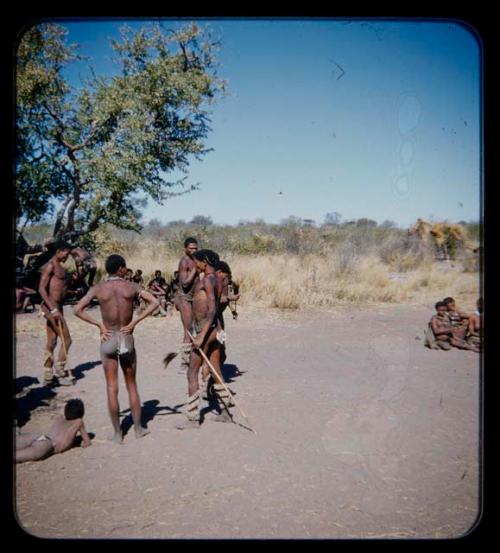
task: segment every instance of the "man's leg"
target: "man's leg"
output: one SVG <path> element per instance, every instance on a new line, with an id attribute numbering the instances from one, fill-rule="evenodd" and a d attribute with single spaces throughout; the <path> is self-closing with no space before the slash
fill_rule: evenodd
<path id="1" fill-rule="evenodd" d="M 46 331 L 47 339 L 44 362 L 43 366 L 45 368 L 43 376 L 43 382 L 45 385 L 49 385 L 53 383 L 54 379 L 54 364 L 53 357 L 54 351 L 56 347 L 57 341 L 57 335 L 51 323 L 48 319 L 46 322 Z"/>
<path id="2" fill-rule="evenodd" d="M 62 331 L 64 339 L 64 346 L 61 336 L 59 335 L 60 329 L 58 324 L 58 334 L 61 339 L 61 342 L 55 366 L 55 374 L 61 385 L 72 385 L 75 381 L 73 373 L 70 369 L 66 370 L 67 358 L 72 341 L 66 321 L 62 316 Z"/>
<path id="3" fill-rule="evenodd" d="M 188 388 L 188 398 L 186 411 L 187 421 L 179 424 L 176 428 L 180 429 L 199 428 L 199 416 L 200 394 L 198 379 L 199 370 L 202 363 L 202 357 L 196 349 L 191 352 L 189 368 L 187 372 Z"/>
<path id="4" fill-rule="evenodd" d="M 129 399 L 129 404 L 134 425 L 135 435 L 137 439 L 150 433 L 147 429 L 142 427 L 141 420 L 141 404 L 136 381 L 136 354 L 135 349 L 130 353 L 120 356 L 120 363 L 124 376 Z"/>
<path id="5" fill-rule="evenodd" d="M 113 357 L 103 356 L 102 355 L 102 361 L 106 382 L 107 390 L 108 410 L 113 429 L 113 434 L 110 439 L 117 443 L 122 443 L 123 438 L 120 426 L 118 392 L 118 359 Z"/>
<path id="6" fill-rule="evenodd" d="M 209 352 L 208 357 L 219 378 L 214 377 L 214 383 L 213 388 L 217 401 L 218 406 L 220 413 L 212 419 L 218 422 L 231 422 L 232 419 L 228 411 L 230 404 L 230 396 L 224 385 L 219 382 L 224 382 L 224 378 L 222 374 L 220 363 L 221 349 L 221 345 L 217 339 L 213 339 L 210 343 L 208 351 Z"/>
<path id="7" fill-rule="evenodd" d="M 188 334 L 188 329 L 191 333 L 193 324 L 192 315 L 192 307 L 190 303 L 180 298 L 178 302 L 178 307 L 180 314 L 184 332 L 183 343 L 183 349 L 181 357 L 181 368 L 187 371 L 190 365 L 191 340 Z"/>

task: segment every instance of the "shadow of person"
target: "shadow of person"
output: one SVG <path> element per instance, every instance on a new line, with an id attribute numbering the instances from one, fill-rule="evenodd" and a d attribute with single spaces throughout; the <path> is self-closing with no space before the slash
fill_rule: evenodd
<path id="1" fill-rule="evenodd" d="M 56 392 L 46 386 L 30 389 L 26 395 L 20 398 L 16 398 L 15 409 L 16 418 L 18 427 L 22 427 L 30 420 L 32 412 L 39 407 L 44 406 L 50 406 L 49 400 L 56 396 Z"/>
<path id="2" fill-rule="evenodd" d="M 159 405 L 159 400 L 155 399 L 146 401 L 142 404 L 141 415 L 141 423 L 143 427 L 147 427 L 147 424 L 157 416 L 162 416 L 182 413 L 179 409 L 185 405 L 185 403 L 178 404 L 173 407 Z M 131 414 L 130 407 L 120 412 L 120 415 L 125 415 L 125 416 L 121 423 L 122 436 L 125 436 L 133 425 L 133 420 Z"/>
<path id="3" fill-rule="evenodd" d="M 73 368 L 73 373 L 76 380 L 81 380 L 79 379 L 85 378 L 84 377 L 83 373 L 94 368 L 95 367 L 102 364 L 100 360 L 97 361 L 93 361 L 84 363 L 78 365 Z"/>
<path id="4" fill-rule="evenodd" d="M 29 376 L 22 376 L 15 379 L 15 393 L 16 395 L 21 393 L 24 389 L 34 384 L 38 384 L 40 383 L 38 378 L 36 378 Z"/>
<path id="5" fill-rule="evenodd" d="M 221 367 L 221 371 L 223 375 L 225 383 L 233 382 L 235 378 L 242 376 L 246 371 L 240 371 L 236 365 L 232 364 L 226 364 Z"/>

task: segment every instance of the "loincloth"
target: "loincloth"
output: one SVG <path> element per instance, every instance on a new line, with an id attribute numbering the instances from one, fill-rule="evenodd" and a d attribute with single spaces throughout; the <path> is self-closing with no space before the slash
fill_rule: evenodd
<path id="1" fill-rule="evenodd" d="M 134 338 L 132 334 L 123 334 L 121 331 L 115 330 L 112 335 L 108 340 L 101 342 L 100 349 L 101 356 L 109 357 L 113 357 L 132 354 L 135 350 Z"/>
<path id="2" fill-rule="evenodd" d="M 193 327 L 197 335 L 198 334 L 199 334 L 203 328 L 203 327 L 209 319 L 205 318 L 200 321 L 193 321 Z M 217 320 L 215 319 L 211 324 L 209 328 L 208 333 L 210 333 L 213 329 L 217 327 Z"/>
<path id="3" fill-rule="evenodd" d="M 191 291 L 187 293 L 183 291 L 179 288 L 176 293 L 178 297 L 182 300 L 183 300 L 192 304 L 193 300 L 193 293 L 192 289 Z"/>

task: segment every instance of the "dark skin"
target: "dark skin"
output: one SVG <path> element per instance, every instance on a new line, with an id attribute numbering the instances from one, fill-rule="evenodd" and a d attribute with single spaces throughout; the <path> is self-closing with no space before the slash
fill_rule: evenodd
<path id="1" fill-rule="evenodd" d="M 159 304 L 156 298 L 137 284 L 124 279 L 126 268 L 121 266 L 114 276 L 116 280 L 105 281 L 93 286 L 74 308 L 74 314 L 83 320 L 99 328 L 102 342 L 110 339 L 114 331 L 120 331 L 123 335 L 132 334 L 136 325 L 157 309 Z M 120 364 L 124 377 L 129 399 L 136 437 L 141 437 L 149 432 L 141 426 L 141 404 L 136 382 L 136 356 L 135 350 L 130 354 L 125 354 L 118 357 L 102 356 L 107 388 L 108 408 L 114 432 L 111 439 L 118 443 L 122 443 L 122 435 L 120 427 L 119 415 L 120 411 L 118 399 L 118 364 Z M 91 303 L 93 299 L 98 299 L 100 307 L 102 321 L 97 321 L 84 311 Z M 134 299 L 138 296 L 149 305 L 137 318 L 133 319 L 134 305 Z"/>
<path id="2" fill-rule="evenodd" d="M 164 309 L 166 308 L 166 301 L 165 297 L 167 289 L 166 281 L 161 275 L 161 271 L 155 271 L 155 278 L 151 280 L 148 284 L 148 288 L 151 293 L 159 300 L 161 308 Z"/>
<path id="3" fill-rule="evenodd" d="M 198 249 L 197 243 L 190 243 L 185 249 L 185 254 L 180 260 L 178 269 L 179 279 L 179 287 L 183 292 L 188 293 L 193 290 L 196 282 L 199 278 L 195 261 L 192 256 Z M 188 334 L 188 330 L 192 328 L 193 316 L 191 303 L 187 301 L 178 294 L 177 294 L 173 304 L 180 313 L 184 332 L 183 343 L 190 343 L 191 341 Z"/>
<path id="4" fill-rule="evenodd" d="M 95 269 L 92 269 L 88 272 L 83 265 L 84 261 L 88 259 L 92 259 L 92 255 L 85 249 L 81 247 L 74 247 L 70 253 L 74 260 L 76 265 L 77 271 L 83 279 L 88 273 L 89 275 L 88 285 L 92 286 L 96 271 Z"/>
<path id="5" fill-rule="evenodd" d="M 228 296 L 228 291 L 229 275 L 220 269 L 215 272 L 216 278 L 215 292 L 218 308 L 218 324 L 222 330 L 224 327 L 223 311 L 228 307 L 229 301 L 233 301 L 233 296 Z M 208 379 L 209 373 L 208 365 L 204 362 L 202 370 L 202 379 L 204 382 Z M 225 347 L 220 343 L 220 363 L 223 364 L 225 357 Z"/>
<path id="6" fill-rule="evenodd" d="M 66 272 L 62 264 L 67 260 L 70 253 L 69 249 L 57 250 L 55 254 L 45 266 L 42 272 L 39 288 L 39 293 L 43 301 L 41 308 L 46 320 L 47 343 L 46 348 L 48 353 L 53 354 L 57 344 L 57 338 L 60 337 L 59 328 L 59 324 L 61 324 L 67 350 L 69 350 L 72 341 L 67 324 L 63 315 L 63 302 L 66 292 Z M 58 353 L 57 361 L 61 362 L 66 361 L 66 355 L 62 346 L 61 346 Z M 46 367 L 53 367 L 53 362 L 52 356 L 47 356 L 44 365 Z"/>
<path id="7" fill-rule="evenodd" d="M 16 443 L 15 462 L 18 463 L 29 461 L 36 461 L 44 458 L 52 453 L 61 453 L 70 449 L 78 432 L 82 438 L 82 447 L 87 447 L 91 445 L 91 441 L 86 429 L 82 418 L 68 420 L 63 415 L 59 415 L 54 421 L 49 431 L 45 434 L 51 441 L 37 441 L 40 433 L 22 433 L 16 436 Z"/>
<path id="8" fill-rule="evenodd" d="M 214 268 L 209 265 L 205 262 L 196 260 L 197 274 L 204 273 L 204 277 L 196 282 L 194 290 L 193 305 L 193 320 L 199 322 L 206 320 L 200 331 L 193 341 L 193 349 L 191 353 L 190 364 L 187 374 L 188 380 L 188 396 L 192 396 L 199 388 L 198 374 L 203 361 L 202 357 L 198 350 L 200 347 L 210 361 L 219 376 L 223 380 L 220 364 L 220 344 L 216 338 L 217 331 L 221 329 L 219 323 L 215 327 L 211 327 L 211 324 L 217 316 L 218 306 L 217 291 L 217 278 L 215 274 Z"/>
<path id="9" fill-rule="evenodd" d="M 478 312 L 473 314 L 469 318 L 468 325 L 468 329 L 469 335 L 478 337 L 482 337 L 483 327 L 483 306 L 482 302 L 478 302 L 477 305 Z M 480 346 L 475 345 L 471 347 L 475 351 L 479 353 L 480 351 Z"/>
<path id="10" fill-rule="evenodd" d="M 441 306 L 437 308 L 437 314 L 431 318 L 431 326 L 435 336 L 436 340 L 448 342 L 453 346 L 462 349 L 473 349 L 464 340 L 466 329 L 466 327 L 452 327 L 448 317 L 448 310 L 446 306 Z"/>

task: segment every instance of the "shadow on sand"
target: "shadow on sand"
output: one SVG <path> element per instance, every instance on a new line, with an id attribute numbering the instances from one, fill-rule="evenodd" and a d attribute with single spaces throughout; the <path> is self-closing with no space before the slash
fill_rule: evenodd
<path id="1" fill-rule="evenodd" d="M 153 399 L 155 400 L 148 400 L 142 404 L 141 422 L 144 427 L 147 427 L 147 424 L 157 416 L 163 416 L 167 415 L 180 414 L 183 412 L 178 409 L 185 405 L 185 403 L 178 404 L 173 407 L 159 405 L 159 400 Z M 121 423 L 121 429 L 124 437 L 133 425 L 133 420 L 131 415 L 130 408 L 121 411 L 120 415 L 126 415 Z"/>
<path id="2" fill-rule="evenodd" d="M 15 410 L 18 427 L 22 427 L 30 420 L 32 411 L 40 407 L 50 407 L 50 400 L 56 396 L 56 392 L 52 389 L 48 387 L 38 387 L 29 390 L 27 394 L 20 398 L 16 398 Z"/>
<path id="3" fill-rule="evenodd" d="M 79 380 L 85 377 L 83 373 L 94 368 L 95 367 L 102 364 L 100 360 L 97 361 L 92 361 L 84 363 L 78 365 L 73 368 L 74 375 L 76 380 Z"/>

